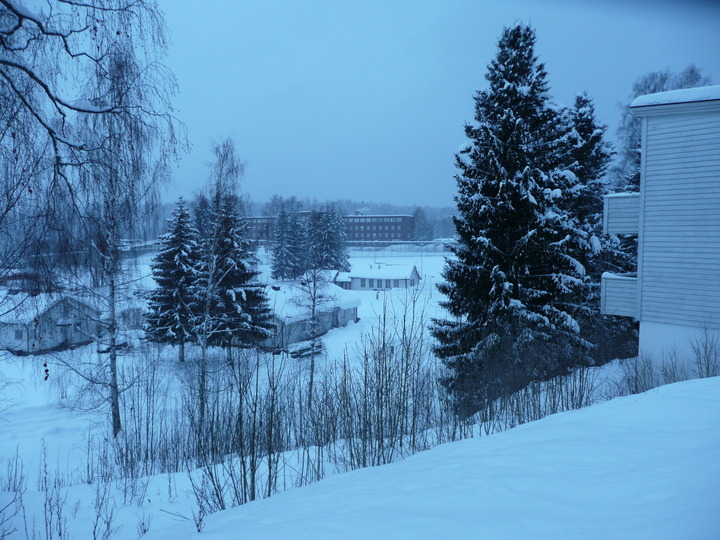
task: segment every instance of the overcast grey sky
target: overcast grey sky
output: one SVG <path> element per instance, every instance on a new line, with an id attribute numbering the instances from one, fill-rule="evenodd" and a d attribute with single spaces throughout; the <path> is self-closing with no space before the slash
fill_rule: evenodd
<path id="1" fill-rule="evenodd" d="M 575 94 L 587 90 L 596 102 L 598 116 L 613 137 L 619 117 L 618 103 L 625 101 L 637 76 L 663 68 L 678 71 L 693 62 L 720 85 L 720 2 L 611 0 L 587 2 L 582 0 L 507 0 L 500 2 L 473 0 L 402 1 L 398 0 L 243 0 L 159 0 L 173 39 L 166 62 L 176 75 L 181 90 L 175 101 L 179 118 L 186 124 L 192 148 L 176 168 L 166 199 L 190 195 L 207 182 L 212 142 L 231 136 L 248 171 L 240 189 L 258 203 L 275 194 L 323 199 L 347 199 L 436 206 L 452 205 L 455 192 L 453 154 L 464 140 L 463 123 L 473 118 L 473 92 L 486 86 L 484 76 L 503 26 L 528 21 L 537 31 L 536 52 L 547 68 L 552 95 L 561 103 L 571 105 Z"/>

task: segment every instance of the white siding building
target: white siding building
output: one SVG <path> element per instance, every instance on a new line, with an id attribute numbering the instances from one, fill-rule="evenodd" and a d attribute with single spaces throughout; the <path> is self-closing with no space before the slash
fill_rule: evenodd
<path id="1" fill-rule="evenodd" d="M 685 357 L 690 356 L 692 342 L 707 328 L 720 340 L 720 86 L 666 92 L 639 97 L 632 104 L 633 113 L 642 119 L 642 151 L 640 194 L 616 194 L 607 196 L 605 202 L 605 227 L 609 234 L 638 234 L 638 267 L 636 275 L 604 274 L 602 281 L 602 311 L 607 314 L 630 316 L 640 321 L 640 350 L 657 358 L 674 351 Z"/>
<path id="2" fill-rule="evenodd" d="M 412 288 L 418 286 L 421 280 L 420 274 L 414 265 L 388 265 L 376 263 L 365 267 L 353 267 L 350 272 L 338 273 L 334 281 L 340 287 L 351 290 L 387 290 L 401 288 Z"/>

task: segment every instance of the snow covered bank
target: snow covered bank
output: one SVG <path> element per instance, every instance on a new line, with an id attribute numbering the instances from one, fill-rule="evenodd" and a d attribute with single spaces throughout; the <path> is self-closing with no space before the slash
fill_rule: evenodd
<path id="1" fill-rule="evenodd" d="M 259 539 L 449 538 L 648 539 L 717 539 L 720 535 L 720 428 L 720 377 L 679 383 L 583 409 L 549 417 L 493 436 L 447 444 L 392 465 L 355 471 L 207 517 L 202 538 L 228 538 L 234 536 Z M 152 531 L 145 538 L 198 538 L 191 522 Z"/>

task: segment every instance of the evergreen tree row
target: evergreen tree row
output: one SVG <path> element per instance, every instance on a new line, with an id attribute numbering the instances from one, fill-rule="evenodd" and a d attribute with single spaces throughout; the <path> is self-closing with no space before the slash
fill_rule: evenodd
<path id="1" fill-rule="evenodd" d="M 432 332 L 437 340 L 435 351 L 449 370 L 443 382 L 462 414 L 473 414 L 487 401 L 532 382 L 557 375 L 576 365 L 592 363 L 594 344 L 589 338 L 599 319 L 598 280 L 605 260 L 623 261 L 613 241 L 601 234 L 602 198 L 607 188 L 602 180 L 612 152 L 603 137 L 606 128 L 596 121 L 592 99 L 580 94 L 571 108 L 562 108 L 550 100 L 546 71 L 535 55 L 536 32 L 526 24 L 505 29 L 499 41 L 497 55 L 487 68 L 488 89 L 475 94 L 475 121 L 465 126 L 468 143 L 456 156 L 457 213 L 454 219 L 459 242 L 444 270 L 445 281 L 437 287 L 448 299 L 442 304 L 451 318 L 434 320 Z"/>
<path id="2" fill-rule="evenodd" d="M 348 271 L 350 267 L 346 246 L 346 235 L 343 217 L 331 206 L 323 212 L 312 210 L 304 223 L 297 212 L 290 212 L 282 205 L 274 224 L 274 235 L 272 247 L 272 279 L 290 280 L 298 278 L 310 270 L 331 270 Z"/>
<path id="3" fill-rule="evenodd" d="M 244 222 L 239 213 L 237 196 L 217 190 L 212 205 L 206 197 L 199 197 L 196 209 L 196 220 L 192 219 L 184 201 L 180 198 L 170 221 L 168 233 L 161 238 L 161 250 L 152 262 L 152 273 L 158 287 L 149 295 L 149 307 L 145 328 L 147 340 L 178 345 L 180 361 L 184 361 L 185 344 L 191 342 L 228 348 L 235 346 L 254 346 L 270 335 L 270 322 L 271 312 L 264 287 L 257 279 L 258 272 L 253 268 L 251 246 L 247 238 Z"/>

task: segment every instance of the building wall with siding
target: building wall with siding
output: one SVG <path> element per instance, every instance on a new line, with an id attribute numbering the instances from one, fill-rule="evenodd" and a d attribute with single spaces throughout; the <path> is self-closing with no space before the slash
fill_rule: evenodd
<path id="1" fill-rule="evenodd" d="M 637 235 L 639 231 L 640 199 L 640 193 L 621 193 L 608 195 L 604 199 L 604 218 L 603 223 L 605 232 L 609 234 Z"/>
<path id="2" fill-rule="evenodd" d="M 606 272 L 602 277 L 601 298 L 601 313 L 608 315 L 638 318 L 638 300 L 637 291 L 638 281 L 635 276 L 611 274 Z"/>
<path id="3" fill-rule="evenodd" d="M 641 282 L 640 317 L 642 321 L 720 328 L 720 104 L 713 112 L 654 115 L 643 118 L 643 197 L 641 223 L 639 269 Z"/>

